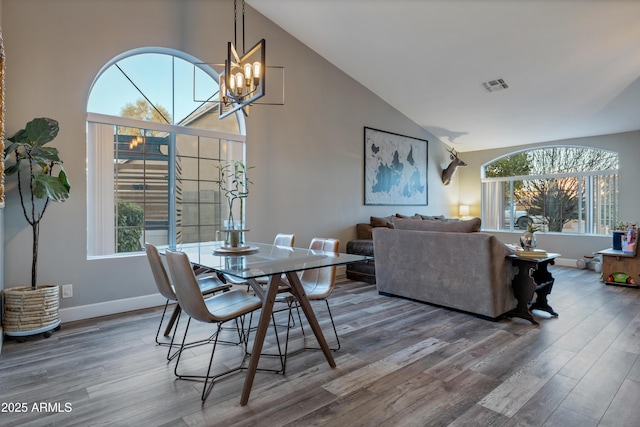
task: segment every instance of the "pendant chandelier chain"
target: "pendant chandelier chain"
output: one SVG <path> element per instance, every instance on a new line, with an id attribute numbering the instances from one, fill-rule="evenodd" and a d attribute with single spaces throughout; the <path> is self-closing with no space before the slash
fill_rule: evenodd
<path id="1" fill-rule="evenodd" d="M 242 1 L 242 50 L 244 54 L 246 52 L 245 43 L 245 1 L 243 0 Z M 237 38 L 237 0 L 234 0 L 234 45 L 238 47 Z"/>

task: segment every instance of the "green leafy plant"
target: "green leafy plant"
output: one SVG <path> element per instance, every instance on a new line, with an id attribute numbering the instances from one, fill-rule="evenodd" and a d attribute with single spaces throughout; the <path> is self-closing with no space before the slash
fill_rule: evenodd
<path id="1" fill-rule="evenodd" d="M 140 239 L 143 233 L 142 228 L 144 220 L 144 211 L 138 204 L 125 202 L 118 202 L 117 223 L 118 227 L 117 238 L 117 252 L 133 252 L 141 250 L 141 246 Z"/>
<path id="2" fill-rule="evenodd" d="M 55 139 L 59 131 L 59 124 L 56 120 L 48 118 L 36 118 L 26 124 L 25 128 L 20 130 L 14 135 L 8 139 L 9 143 L 5 148 L 4 153 L 6 162 L 13 158 L 14 163 L 5 168 L 6 176 L 17 174 L 18 190 L 24 216 L 32 228 L 33 247 L 31 288 L 35 290 L 37 286 L 37 270 L 39 235 L 39 226 L 50 201 L 63 202 L 69 197 L 70 185 L 57 149 L 44 146 Z M 57 169 L 57 175 L 53 172 Z"/>

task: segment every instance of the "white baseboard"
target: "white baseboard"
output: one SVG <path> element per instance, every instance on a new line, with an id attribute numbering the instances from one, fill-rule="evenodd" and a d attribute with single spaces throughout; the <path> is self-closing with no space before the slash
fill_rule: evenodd
<path id="1" fill-rule="evenodd" d="M 165 305 L 166 299 L 159 294 L 150 295 L 105 302 L 61 309 L 59 311 L 61 323 L 115 314 L 136 310 L 160 306 Z"/>

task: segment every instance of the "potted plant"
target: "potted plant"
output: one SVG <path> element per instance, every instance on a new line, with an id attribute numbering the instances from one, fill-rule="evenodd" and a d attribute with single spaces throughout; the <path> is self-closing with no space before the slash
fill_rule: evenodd
<path id="1" fill-rule="evenodd" d="M 244 244 L 243 238 L 245 230 L 243 218 L 244 206 L 244 200 L 249 196 L 249 185 L 254 183 L 247 177 L 247 172 L 255 167 L 247 167 L 244 162 L 237 160 L 232 160 L 218 166 L 220 173 L 220 178 L 219 183 L 221 191 L 223 191 L 228 203 L 228 220 L 224 220 L 224 230 L 226 233 L 226 244 L 231 247 L 238 247 Z M 234 204 L 236 200 L 240 202 L 238 211 L 239 219 L 234 219 Z"/>
<path id="2" fill-rule="evenodd" d="M 69 196 L 70 186 L 57 149 L 46 145 L 58 135 L 59 125 L 56 120 L 42 117 L 34 119 L 9 139 L 4 151 L 5 161 L 14 161 L 5 170 L 6 176 L 17 175 L 17 186 L 23 213 L 26 220 L 32 228 L 32 247 L 31 286 L 5 289 L 5 314 L 3 323 L 6 334 L 19 336 L 33 334 L 52 330 L 59 325 L 58 308 L 59 286 L 37 286 L 37 273 L 40 224 L 44 214 L 51 201 L 62 202 Z"/>

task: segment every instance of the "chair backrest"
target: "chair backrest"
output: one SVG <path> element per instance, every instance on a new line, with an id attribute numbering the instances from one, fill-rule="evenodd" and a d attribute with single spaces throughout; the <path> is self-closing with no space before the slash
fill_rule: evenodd
<path id="1" fill-rule="evenodd" d="M 331 293 L 335 284 L 336 266 L 333 266 L 303 271 L 300 280 L 304 287 L 308 298 L 313 299 L 320 299 L 328 297 Z M 339 249 L 339 240 L 328 238 L 313 238 L 308 249 L 333 253 L 337 253 Z"/>
<path id="2" fill-rule="evenodd" d="M 157 288 L 161 295 L 170 300 L 174 301 L 178 300 L 173 289 L 165 268 L 156 246 L 146 242 L 145 248 L 147 256 L 152 272 Z"/>
<path id="3" fill-rule="evenodd" d="M 187 255 L 183 252 L 171 251 L 167 250 L 166 254 L 169 270 L 174 287 L 176 296 L 181 308 L 190 316 L 195 319 L 204 322 L 211 322 L 215 320 L 206 305 L 193 269 Z"/>
<path id="4" fill-rule="evenodd" d="M 276 235 L 276 236 L 273 244 L 277 246 L 282 246 L 293 247 L 295 238 L 295 234 L 284 234 L 280 233 Z"/>

